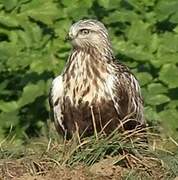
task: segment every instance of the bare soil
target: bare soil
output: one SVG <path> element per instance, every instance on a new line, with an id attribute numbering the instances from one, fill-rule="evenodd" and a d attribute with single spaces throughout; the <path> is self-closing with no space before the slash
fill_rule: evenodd
<path id="1" fill-rule="evenodd" d="M 98 163 L 90 167 L 85 167 L 87 166 L 80 165 L 73 167 L 60 166 L 48 167 L 51 165 L 47 164 L 46 165 L 46 169 L 42 169 L 44 168 L 39 164 L 35 164 L 34 162 L 31 164 L 25 164 L 22 162 L 15 161 L 11 162 L 6 162 L 2 165 L 1 163 L 0 179 L 5 180 L 102 180 L 117 179 L 117 180 L 121 179 L 122 168 L 120 167 L 108 165 L 108 163 L 106 162 Z"/>
<path id="2" fill-rule="evenodd" d="M 0 179 L 5 180 L 114 180 L 129 179 L 133 179 L 131 175 L 132 175 L 136 172 L 137 174 L 136 179 L 143 179 L 158 180 L 165 179 L 165 175 L 160 167 L 156 167 L 152 170 L 141 169 L 130 169 L 122 167 L 118 165 L 113 165 L 114 158 L 107 157 L 107 159 L 103 159 L 91 166 L 81 165 L 77 165 L 72 167 L 68 167 L 65 165 L 61 165 L 56 163 L 49 160 L 45 160 L 38 162 L 38 160 L 33 159 L 25 159 L 5 161 L 0 161 Z M 139 178 L 137 177 L 139 174 Z M 130 178 L 126 178 L 130 176 Z"/>

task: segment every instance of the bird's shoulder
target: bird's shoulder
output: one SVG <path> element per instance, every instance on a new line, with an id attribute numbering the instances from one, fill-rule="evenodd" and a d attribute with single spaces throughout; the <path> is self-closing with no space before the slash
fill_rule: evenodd
<path id="1" fill-rule="evenodd" d="M 130 68 L 126 65 L 117 60 L 116 60 L 112 62 L 114 63 L 113 64 L 115 71 L 115 72 L 118 78 L 120 78 L 127 81 L 132 81 L 132 79 L 136 81 L 137 81 L 136 77 L 135 76 L 132 72 Z"/>
<path id="2" fill-rule="evenodd" d="M 115 70 L 117 78 L 118 83 L 120 88 L 125 89 L 126 92 L 132 90 L 132 92 L 139 92 L 140 94 L 140 86 L 138 81 L 136 77 L 131 71 L 129 67 L 122 63 L 116 60 L 117 61 L 114 61 Z"/>
<path id="3" fill-rule="evenodd" d="M 124 73 L 133 74 L 128 66 L 123 63 L 122 64 L 119 60 L 115 59 L 114 59 L 113 63 L 116 69 L 116 71 L 121 72 L 119 73 Z"/>

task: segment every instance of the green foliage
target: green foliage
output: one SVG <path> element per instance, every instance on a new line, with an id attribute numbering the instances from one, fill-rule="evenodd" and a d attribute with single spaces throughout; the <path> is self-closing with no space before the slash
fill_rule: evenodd
<path id="1" fill-rule="evenodd" d="M 165 128 L 169 135 L 177 136 L 178 120 L 178 79 L 178 4 L 177 0 L 166 1 L 164 0 L 120 0 L 116 1 L 112 0 L 93 0 L 89 1 L 85 0 L 80 1 L 76 0 L 72 1 L 66 0 L 0 0 L 0 105 L 0 137 L 3 138 L 10 130 L 15 133 L 17 137 L 21 137 L 25 134 L 29 136 L 34 136 L 40 134 L 41 128 L 48 118 L 49 109 L 47 99 L 49 89 L 52 78 L 60 73 L 65 63 L 69 49 L 69 45 L 63 40 L 72 22 L 76 21 L 83 18 L 96 18 L 102 21 L 108 28 L 114 48 L 115 54 L 118 59 L 131 67 L 140 82 L 145 102 L 145 114 L 151 125 L 158 121 Z"/>

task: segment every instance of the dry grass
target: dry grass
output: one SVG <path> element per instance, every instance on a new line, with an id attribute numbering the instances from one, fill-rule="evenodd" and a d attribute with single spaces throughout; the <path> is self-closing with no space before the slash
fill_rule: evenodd
<path id="1" fill-rule="evenodd" d="M 0 177 L 3 179 L 26 179 L 30 178 L 43 179 L 63 179 L 76 179 L 80 177 L 82 179 L 154 179 L 174 179 L 178 173 L 178 153 L 173 153 L 169 150 L 166 150 L 160 145 L 159 136 L 152 134 L 146 129 L 144 130 L 138 129 L 136 130 L 119 133 L 115 130 L 111 135 L 107 136 L 102 133 L 98 133 L 91 137 L 80 139 L 77 133 L 71 141 L 63 141 L 52 134 L 49 138 L 43 137 L 31 140 L 25 145 L 15 146 L 14 141 L 10 142 L 5 141 L 1 144 L 0 159 Z M 174 147 L 174 151 L 178 149 L 176 140 L 170 139 L 168 142 Z M 149 137 L 149 143 L 146 142 L 146 137 Z M 155 143 L 155 138 L 158 141 Z"/>

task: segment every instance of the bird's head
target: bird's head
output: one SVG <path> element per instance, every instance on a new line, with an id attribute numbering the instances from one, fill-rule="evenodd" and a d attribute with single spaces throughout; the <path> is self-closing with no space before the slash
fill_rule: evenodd
<path id="1" fill-rule="evenodd" d="M 92 48 L 102 49 L 106 46 L 109 46 L 110 48 L 110 41 L 109 39 L 107 30 L 104 25 L 100 22 L 96 20 L 89 19 L 87 20 L 81 20 L 77 22 L 72 25 L 69 31 L 68 38 L 70 40 L 73 47 L 76 48 L 82 49 L 89 48 L 94 47 Z"/>

